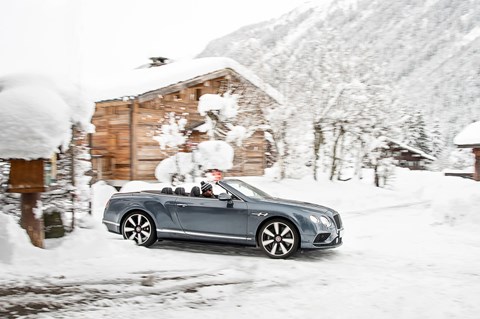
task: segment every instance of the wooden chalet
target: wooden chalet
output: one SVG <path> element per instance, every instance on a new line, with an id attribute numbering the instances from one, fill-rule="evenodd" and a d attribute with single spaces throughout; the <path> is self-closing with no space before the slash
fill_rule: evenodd
<path id="1" fill-rule="evenodd" d="M 480 181 L 480 121 L 473 123 L 469 125 L 456 136 L 454 140 L 455 145 L 460 148 L 471 148 L 475 158 L 474 166 L 474 170 L 473 174 L 468 174 L 476 181 Z"/>
<path id="2" fill-rule="evenodd" d="M 166 59 L 153 59 L 152 68 L 136 70 L 119 85 L 96 102 L 96 109 L 92 121 L 97 131 L 91 135 L 90 142 L 93 168 L 96 173 L 97 179 L 106 180 L 114 186 L 119 186 L 130 180 L 155 180 L 155 168 L 164 159 L 173 155 L 173 151 L 161 150 L 159 144 L 153 137 L 159 134 L 160 126 L 171 112 L 186 119 L 188 140 L 181 151 L 191 152 L 198 143 L 209 139 L 199 128 L 206 118 L 198 113 L 199 98 L 204 94 L 237 94 L 239 111 L 235 122 L 246 127 L 266 125 L 262 110 L 280 104 L 281 97 L 277 92 L 234 61 L 226 58 L 203 58 L 185 62 L 165 63 Z M 270 147 L 262 130 L 258 130 L 239 146 L 233 145 L 235 153 L 234 167 L 224 174 L 228 176 L 244 176 L 263 175 L 268 164 L 265 158 L 266 149 Z"/>
<path id="3" fill-rule="evenodd" d="M 388 151 L 388 156 L 393 157 L 397 166 L 402 167 L 408 168 L 412 170 L 426 170 L 428 165 L 429 164 L 436 160 L 436 158 L 420 150 L 403 143 L 390 139 L 386 139 L 387 144 L 389 148 Z"/>

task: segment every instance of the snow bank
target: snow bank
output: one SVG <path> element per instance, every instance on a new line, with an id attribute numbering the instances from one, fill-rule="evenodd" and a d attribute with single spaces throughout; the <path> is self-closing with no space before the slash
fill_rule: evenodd
<path id="1" fill-rule="evenodd" d="M 19 224 L 11 216 L 0 213 L 0 264 L 2 263 L 15 265 L 18 256 L 27 256 L 31 258 L 37 255 L 39 249 L 33 246 L 25 230 L 21 228 Z"/>
<path id="2" fill-rule="evenodd" d="M 99 212 L 95 214 L 92 214 L 91 219 L 92 217 L 92 222 L 88 227 L 94 227 L 94 225 L 101 225 L 102 221 L 103 214 L 102 214 L 107 202 L 113 194 L 117 193 L 116 189 L 112 186 L 108 185 L 103 181 L 100 181 L 91 186 L 92 196 L 92 211 L 95 212 Z"/>
<path id="3" fill-rule="evenodd" d="M 12 257 L 14 252 L 13 249 L 13 243 L 10 239 L 10 229 L 14 229 L 13 225 L 10 223 L 14 223 L 13 218 L 0 212 L 0 263 L 11 263 Z"/>
<path id="4" fill-rule="evenodd" d="M 48 158 L 61 147 L 66 150 L 71 139 L 71 125 L 76 124 L 88 132 L 93 132 L 93 127 L 90 123 L 94 110 L 93 103 L 89 103 L 79 88 L 73 85 L 62 84 L 46 77 L 30 75 L 15 75 L 7 77 L 0 78 L 0 113 L 2 117 L 2 124 L 0 128 L 0 158 L 18 158 L 25 159 Z"/>
<path id="5" fill-rule="evenodd" d="M 438 222 L 454 226 L 471 227 L 477 229 L 480 225 L 480 212 L 478 206 L 480 202 L 480 183 L 472 180 L 455 177 L 445 177 L 444 182 L 431 185 L 435 192 L 432 196 L 431 212 L 433 216 Z"/>

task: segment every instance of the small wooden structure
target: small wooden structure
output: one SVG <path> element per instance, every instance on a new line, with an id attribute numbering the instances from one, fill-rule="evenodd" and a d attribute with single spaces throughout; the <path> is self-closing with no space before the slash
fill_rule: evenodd
<path id="1" fill-rule="evenodd" d="M 38 203 L 41 199 L 41 192 L 44 192 L 46 189 L 44 181 L 44 159 L 31 160 L 17 159 L 12 159 L 10 162 L 10 174 L 8 186 L 8 192 L 21 194 L 21 217 L 20 224 L 26 231 L 30 238 L 33 245 L 37 247 L 43 248 L 44 240 L 43 219 L 38 217 L 35 213 L 35 209 L 39 209 Z"/>
<path id="2" fill-rule="evenodd" d="M 395 159 L 397 166 L 402 167 L 408 168 L 411 170 L 427 170 L 427 165 L 436 160 L 436 158 L 418 149 L 409 146 L 404 143 L 399 142 L 391 139 L 386 139 L 387 143 L 389 147 L 388 151 L 389 155 Z"/>
<path id="3" fill-rule="evenodd" d="M 457 147 L 462 148 L 471 148 L 475 159 L 474 166 L 474 173 L 469 175 L 472 176 L 475 181 L 480 181 L 480 143 L 477 144 L 457 144 Z"/>
<path id="4" fill-rule="evenodd" d="M 44 169 L 44 159 L 30 160 L 31 161 L 20 159 L 10 159 L 10 176 L 9 180 L 8 191 L 14 193 L 38 193 L 46 191 L 44 180 L 45 180 Z"/>
<path id="5" fill-rule="evenodd" d="M 474 155 L 475 160 L 474 165 L 473 179 L 476 181 L 480 181 L 480 121 L 472 123 L 463 129 L 454 139 L 454 144 L 459 148 L 471 148 Z"/>
<path id="6" fill-rule="evenodd" d="M 92 122 L 96 127 L 96 132 L 91 135 L 90 143 L 93 169 L 97 175 L 97 179 L 108 180 L 113 186 L 118 186 L 129 180 L 155 180 L 155 168 L 162 160 L 174 154 L 172 151 L 161 150 L 157 141 L 152 138 L 159 133 L 160 126 L 172 111 L 178 117 L 184 117 L 187 121 L 186 134 L 189 138 L 180 151 L 191 152 L 201 142 L 209 139 L 199 128 L 206 119 L 198 113 L 199 98 L 204 94 L 223 94 L 227 92 L 239 95 L 238 104 L 240 111 L 236 121 L 249 128 L 254 120 L 257 126 L 266 124 L 262 109 L 278 104 L 275 98 L 261 89 L 256 81 L 252 82 L 234 69 L 226 67 L 218 69 L 211 69 L 208 73 L 192 75 L 176 83 L 124 98 L 120 96 L 112 99 L 98 101 Z M 258 130 L 242 143 L 241 148 L 233 145 L 235 153 L 234 167 L 226 173 L 230 176 L 247 175 L 263 175 L 267 164 L 265 153 L 268 146 L 263 131 Z M 175 62 L 167 65 L 153 68 L 148 71 L 161 73 L 164 68 L 171 75 Z"/>
<path id="7" fill-rule="evenodd" d="M 18 159 L 0 159 L 0 204 L 4 213 L 20 217 L 20 224 L 25 229 L 33 244 L 38 247 L 43 247 L 44 239 L 52 228 L 58 231 L 74 230 L 75 213 L 88 213 L 90 208 L 89 198 L 86 199 L 76 187 L 76 176 L 84 180 L 83 171 L 75 172 L 81 167 L 90 167 L 87 157 L 86 141 L 85 134 L 73 129 L 72 131 L 73 139 L 69 150 L 65 152 L 52 154 L 51 158 L 41 158 L 32 160 Z M 66 219 L 56 218 L 56 224 L 46 224 L 44 218 L 48 219 L 53 216 L 62 216 Z M 63 222 L 71 221 L 70 225 Z"/>

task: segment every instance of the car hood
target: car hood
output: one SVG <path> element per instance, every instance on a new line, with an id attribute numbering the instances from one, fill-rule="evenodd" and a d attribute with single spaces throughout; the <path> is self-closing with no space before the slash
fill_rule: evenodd
<path id="1" fill-rule="evenodd" d="M 275 204 L 282 204 L 291 206 L 302 209 L 305 209 L 322 213 L 328 213 L 332 214 L 332 215 L 336 213 L 334 210 L 328 207 L 320 205 L 307 202 L 298 201 L 286 199 L 278 198 L 273 198 L 275 199 L 268 200 L 264 200 L 264 202 Z"/>

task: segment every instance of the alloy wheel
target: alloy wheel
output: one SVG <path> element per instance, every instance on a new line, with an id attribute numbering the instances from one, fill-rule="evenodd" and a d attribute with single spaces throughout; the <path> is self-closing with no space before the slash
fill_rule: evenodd
<path id="1" fill-rule="evenodd" d="M 298 244 L 298 238 L 296 231 L 291 223 L 285 221 L 273 220 L 265 225 L 262 229 L 260 241 L 260 245 L 267 255 L 272 258 L 287 258 L 296 251 Z"/>
<path id="2" fill-rule="evenodd" d="M 148 246 L 152 244 L 155 240 L 155 236 L 154 231 L 153 224 L 147 216 L 142 213 L 133 213 L 125 219 L 123 223 L 122 232 L 125 239 L 133 240 L 139 245 L 144 246 Z"/>

